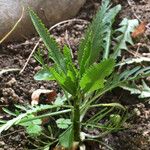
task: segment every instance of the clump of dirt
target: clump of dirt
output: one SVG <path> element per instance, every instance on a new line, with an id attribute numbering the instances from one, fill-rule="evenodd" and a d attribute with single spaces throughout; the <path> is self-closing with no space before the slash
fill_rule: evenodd
<path id="1" fill-rule="evenodd" d="M 113 93 L 111 98 L 115 97 L 117 99 L 127 107 L 133 112 L 134 109 L 135 115 L 127 122 L 128 129 L 114 133 L 102 138 L 102 141 L 107 144 L 115 150 L 121 149 L 124 150 L 149 150 L 150 144 L 150 138 L 149 140 L 150 132 L 150 117 L 150 106 L 149 102 L 141 102 L 135 96 L 134 98 L 127 94 L 118 95 L 117 93 Z M 15 104 L 23 104 L 30 103 L 31 99 L 31 95 L 34 90 L 41 88 L 51 89 L 55 89 L 59 90 L 54 82 L 42 82 L 33 80 L 34 75 L 41 67 L 35 60 L 34 58 L 31 58 L 24 72 L 20 75 L 18 71 L 7 72 L 1 75 L 0 76 L 0 119 L 4 117 L 3 113 L 1 108 L 5 106 L 11 108 Z M 93 16 L 96 12 L 101 3 L 101 0 L 87 0 L 86 4 L 83 7 L 76 17 L 86 20 L 85 22 L 76 21 L 67 23 L 63 25 L 59 26 L 51 31 L 52 34 L 60 45 L 67 44 L 73 49 L 75 56 L 76 54 L 78 45 L 84 34 L 85 29 L 87 28 L 88 22 L 92 20 Z M 24 65 L 33 48 L 37 42 L 39 38 L 35 37 L 22 43 L 14 43 L 2 46 L 0 46 L 0 69 L 16 68 L 21 69 Z M 126 1 L 120 0 L 113 0 L 113 5 L 121 3 L 123 8 L 119 17 L 121 19 L 125 17 L 132 18 L 138 18 L 142 21 L 147 21 L 147 25 L 150 18 L 150 0 L 131 0 Z M 25 148 L 27 140 L 25 135 L 22 129 L 18 129 L 18 132 L 14 132 L 14 128 L 9 131 L 14 133 L 7 136 L 0 136 L 0 149 L 15 150 L 21 150 Z M 150 53 L 150 30 L 147 26 L 146 34 L 140 40 L 141 45 L 138 51 L 142 56 L 145 49 Z M 95 150 L 101 149 L 103 150 L 107 150 L 106 146 L 100 144 L 95 144 Z M 138 44 L 137 43 L 133 49 L 137 48 Z M 42 48 L 43 44 L 38 45 Z"/>

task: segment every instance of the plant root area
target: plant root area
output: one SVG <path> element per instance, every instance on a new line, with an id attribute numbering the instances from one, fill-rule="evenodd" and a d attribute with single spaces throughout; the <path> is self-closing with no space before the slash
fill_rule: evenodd
<path id="1" fill-rule="evenodd" d="M 109 96 L 106 95 L 106 100 L 110 102 L 114 101 L 122 104 L 128 109 L 129 113 L 133 113 L 134 115 L 128 119 L 125 125 L 127 128 L 118 132 L 109 134 L 101 138 L 103 144 L 99 144 L 91 142 L 87 142 L 87 149 L 96 150 L 108 150 L 108 148 L 105 144 L 110 147 L 115 150 L 150 150 L 150 101 L 148 100 L 138 99 L 138 96 L 134 96 L 127 92 L 120 89 L 115 90 L 110 92 Z M 42 82 L 33 80 L 34 75 L 41 67 L 35 60 L 32 56 L 24 71 L 20 75 L 18 71 L 13 70 L 11 71 L 7 71 L 0 75 L 0 119 L 7 118 L 7 115 L 3 113 L 2 108 L 6 107 L 13 110 L 15 104 L 21 104 L 25 105 L 31 102 L 31 94 L 37 89 L 42 88 L 49 89 L 53 89 L 59 92 L 59 90 L 55 82 Z M 122 5 L 122 10 L 117 20 L 116 25 L 119 20 L 121 21 L 124 17 L 131 18 L 131 19 L 136 18 L 143 22 L 147 22 L 147 27 L 145 31 L 141 37 L 136 41 L 134 47 L 130 46 L 129 50 L 132 50 L 127 53 L 125 57 L 137 55 L 142 56 L 144 52 L 150 59 L 150 0 L 112 0 L 112 4 L 115 5 L 119 3 Z M 92 19 L 97 10 L 101 3 L 101 0 L 87 0 L 86 4 L 82 8 L 75 18 L 87 20 L 85 21 L 75 21 L 62 24 L 53 29 L 51 33 L 56 39 L 60 45 L 67 44 L 72 48 L 75 56 L 76 54 L 77 48 L 81 39 L 84 35 L 84 32 L 88 24 Z M 1 45 L 0 46 L 0 69 L 22 69 L 26 61 L 40 37 L 35 37 L 22 42 L 17 42 Z M 22 128 L 14 127 L 4 134 L 0 135 L 0 150 L 25 150 L 28 142 L 27 136 Z M 43 43 L 40 43 L 38 47 L 43 48 Z M 105 102 L 105 99 L 102 101 Z"/>

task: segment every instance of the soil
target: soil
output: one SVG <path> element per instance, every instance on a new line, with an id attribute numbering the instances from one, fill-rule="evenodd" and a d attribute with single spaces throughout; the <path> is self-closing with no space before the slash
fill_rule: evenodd
<path id="1" fill-rule="evenodd" d="M 150 102 L 147 100 L 139 100 L 136 96 L 132 96 L 127 92 L 121 91 L 123 92 L 114 92 L 112 98 L 119 99 L 118 101 L 126 106 L 129 110 L 130 113 L 135 112 L 135 115 L 127 121 L 127 126 L 130 127 L 125 130 L 110 134 L 102 138 L 103 143 L 109 145 L 112 149 L 117 150 L 150 150 Z M 0 76 L 0 119 L 6 117 L 2 112 L 2 107 L 6 106 L 11 109 L 14 104 L 24 104 L 30 103 L 31 99 L 31 95 L 33 91 L 40 88 L 53 89 L 57 87 L 55 83 L 34 81 L 33 76 L 41 67 L 32 56 L 29 62 L 23 73 L 19 74 L 19 71 L 12 71 L 4 73 Z M 137 18 L 141 20 L 147 22 L 147 29 L 138 42 L 137 41 L 133 49 L 136 50 L 140 42 L 140 47 L 138 52 L 142 53 L 146 51 L 148 55 L 150 52 L 150 29 L 149 25 L 150 15 L 150 0 L 112 0 L 114 6 L 119 3 L 123 6 L 121 13 L 118 18 L 120 20 L 125 17 L 130 18 Z M 0 69 L 6 69 L 13 68 L 22 69 L 35 44 L 36 44 L 39 38 L 35 37 L 24 42 L 20 43 L 13 43 L 2 45 L 0 45 Z M 59 26 L 51 31 L 51 33 L 61 45 L 68 42 L 76 55 L 77 48 L 80 40 L 84 34 L 84 30 L 87 26 L 88 22 L 82 22 L 77 21 L 71 22 Z M 8 134 L 0 136 L 0 150 L 22 150 L 26 148 L 27 138 L 25 134 L 23 129 L 18 128 L 16 132 L 12 127 L 9 132 L 13 132 L 12 134 Z M 99 6 L 100 6 L 101 0 L 87 0 L 86 4 L 83 7 L 76 17 L 83 19 L 87 21 L 91 21 Z M 95 144 L 95 149 L 92 144 L 88 144 L 88 148 L 94 150 L 107 150 L 108 148 L 102 144 L 99 145 Z M 43 47 L 42 42 L 39 47 Z"/>

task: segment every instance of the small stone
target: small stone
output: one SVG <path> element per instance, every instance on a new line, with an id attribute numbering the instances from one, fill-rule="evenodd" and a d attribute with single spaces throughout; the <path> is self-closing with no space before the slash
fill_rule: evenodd
<path id="1" fill-rule="evenodd" d="M 7 86 L 11 86 L 15 84 L 16 83 L 16 79 L 14 78 L 13 78 L 5 84 L 9 85 Z"/>
<path id="2" fill-rule="evenodd" d="M 21 16 L 22 12 L 22 6 L 23 6 L 25 10 L 23 14 L 23 17 L 21 21 L 17 26 L 11 35 L 7 40 L 8 41 L 19 41 L 29 37 L 33 37 L 35 33 L 36 33 L 31 21 L 28 11 L 28 7 L 32 8 L 38 15 L 42 20 L 46 26 L 50 27 L 58 22 L 65 20 L 72 17 L 76 15 L 79 10 L 85 2 L 85 0 L 36 0 L 0 0 L 0 39 L 1 39 L 13 28 L 15 24 Z"/>
<path id="3" fill-rule="evenodd" d="M 34 64 L 32 65 L 36 64 L 37 61 L 35 59 L 31 58 L 30 60 L 31 64 Z"/>
<path id="4" fill-rule="evenodd" d="M 141 113 L 140 110 L 137 108 L 135 108 L 134 111 L 138 117 L 139 115 L 140 117 Z"/>
<path id="5" fill-rule="evenodd" d="M 38 71 L 43 67 L 40 66 L 38 66 L 34 68 L 34 71 Z"/>
<path id="6" fill-rule="evenodd" d="M 2 141 L 0 141 L 0 145 L 2 146 L 6 144 Z M 1 147 L 0 149 L 1 150 Z"/>

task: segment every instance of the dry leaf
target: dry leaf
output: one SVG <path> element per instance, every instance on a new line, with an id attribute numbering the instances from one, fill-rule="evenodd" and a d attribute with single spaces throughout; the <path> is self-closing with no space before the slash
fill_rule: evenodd
<path id="1" fill-rule="evenodd" d="M 31 98 L 31 104 L 32 106 L 37 105 L 38 105 L 40 100 L 40 96 L 41 94 L 45 94 L 47 97 L 46 102 L 50 102 L 54 101 L 54 100 L 57 95 L 57 93 L 53 90 L 42 89 L 38 89 L 32 93 Z"/>
<path id="2" fill-rule="evenodd" d="M 55 99 L 57 95 L 56 91 L 53 90 L 53 92 L 51 92 L 47 95 L 47 99 L 46 102 L 48 103 L 54 101 L 54 99 Z"/>
<path id="3" fill-rule="evenodd" d="M 142 22 L 141 24 L 140 22 L 140 26 L 139 24 L 132 33 L 131 36 L 134 38 L 138 37 L 143 34 L 145 33 L 146 27 L 146 22 Z"/>

